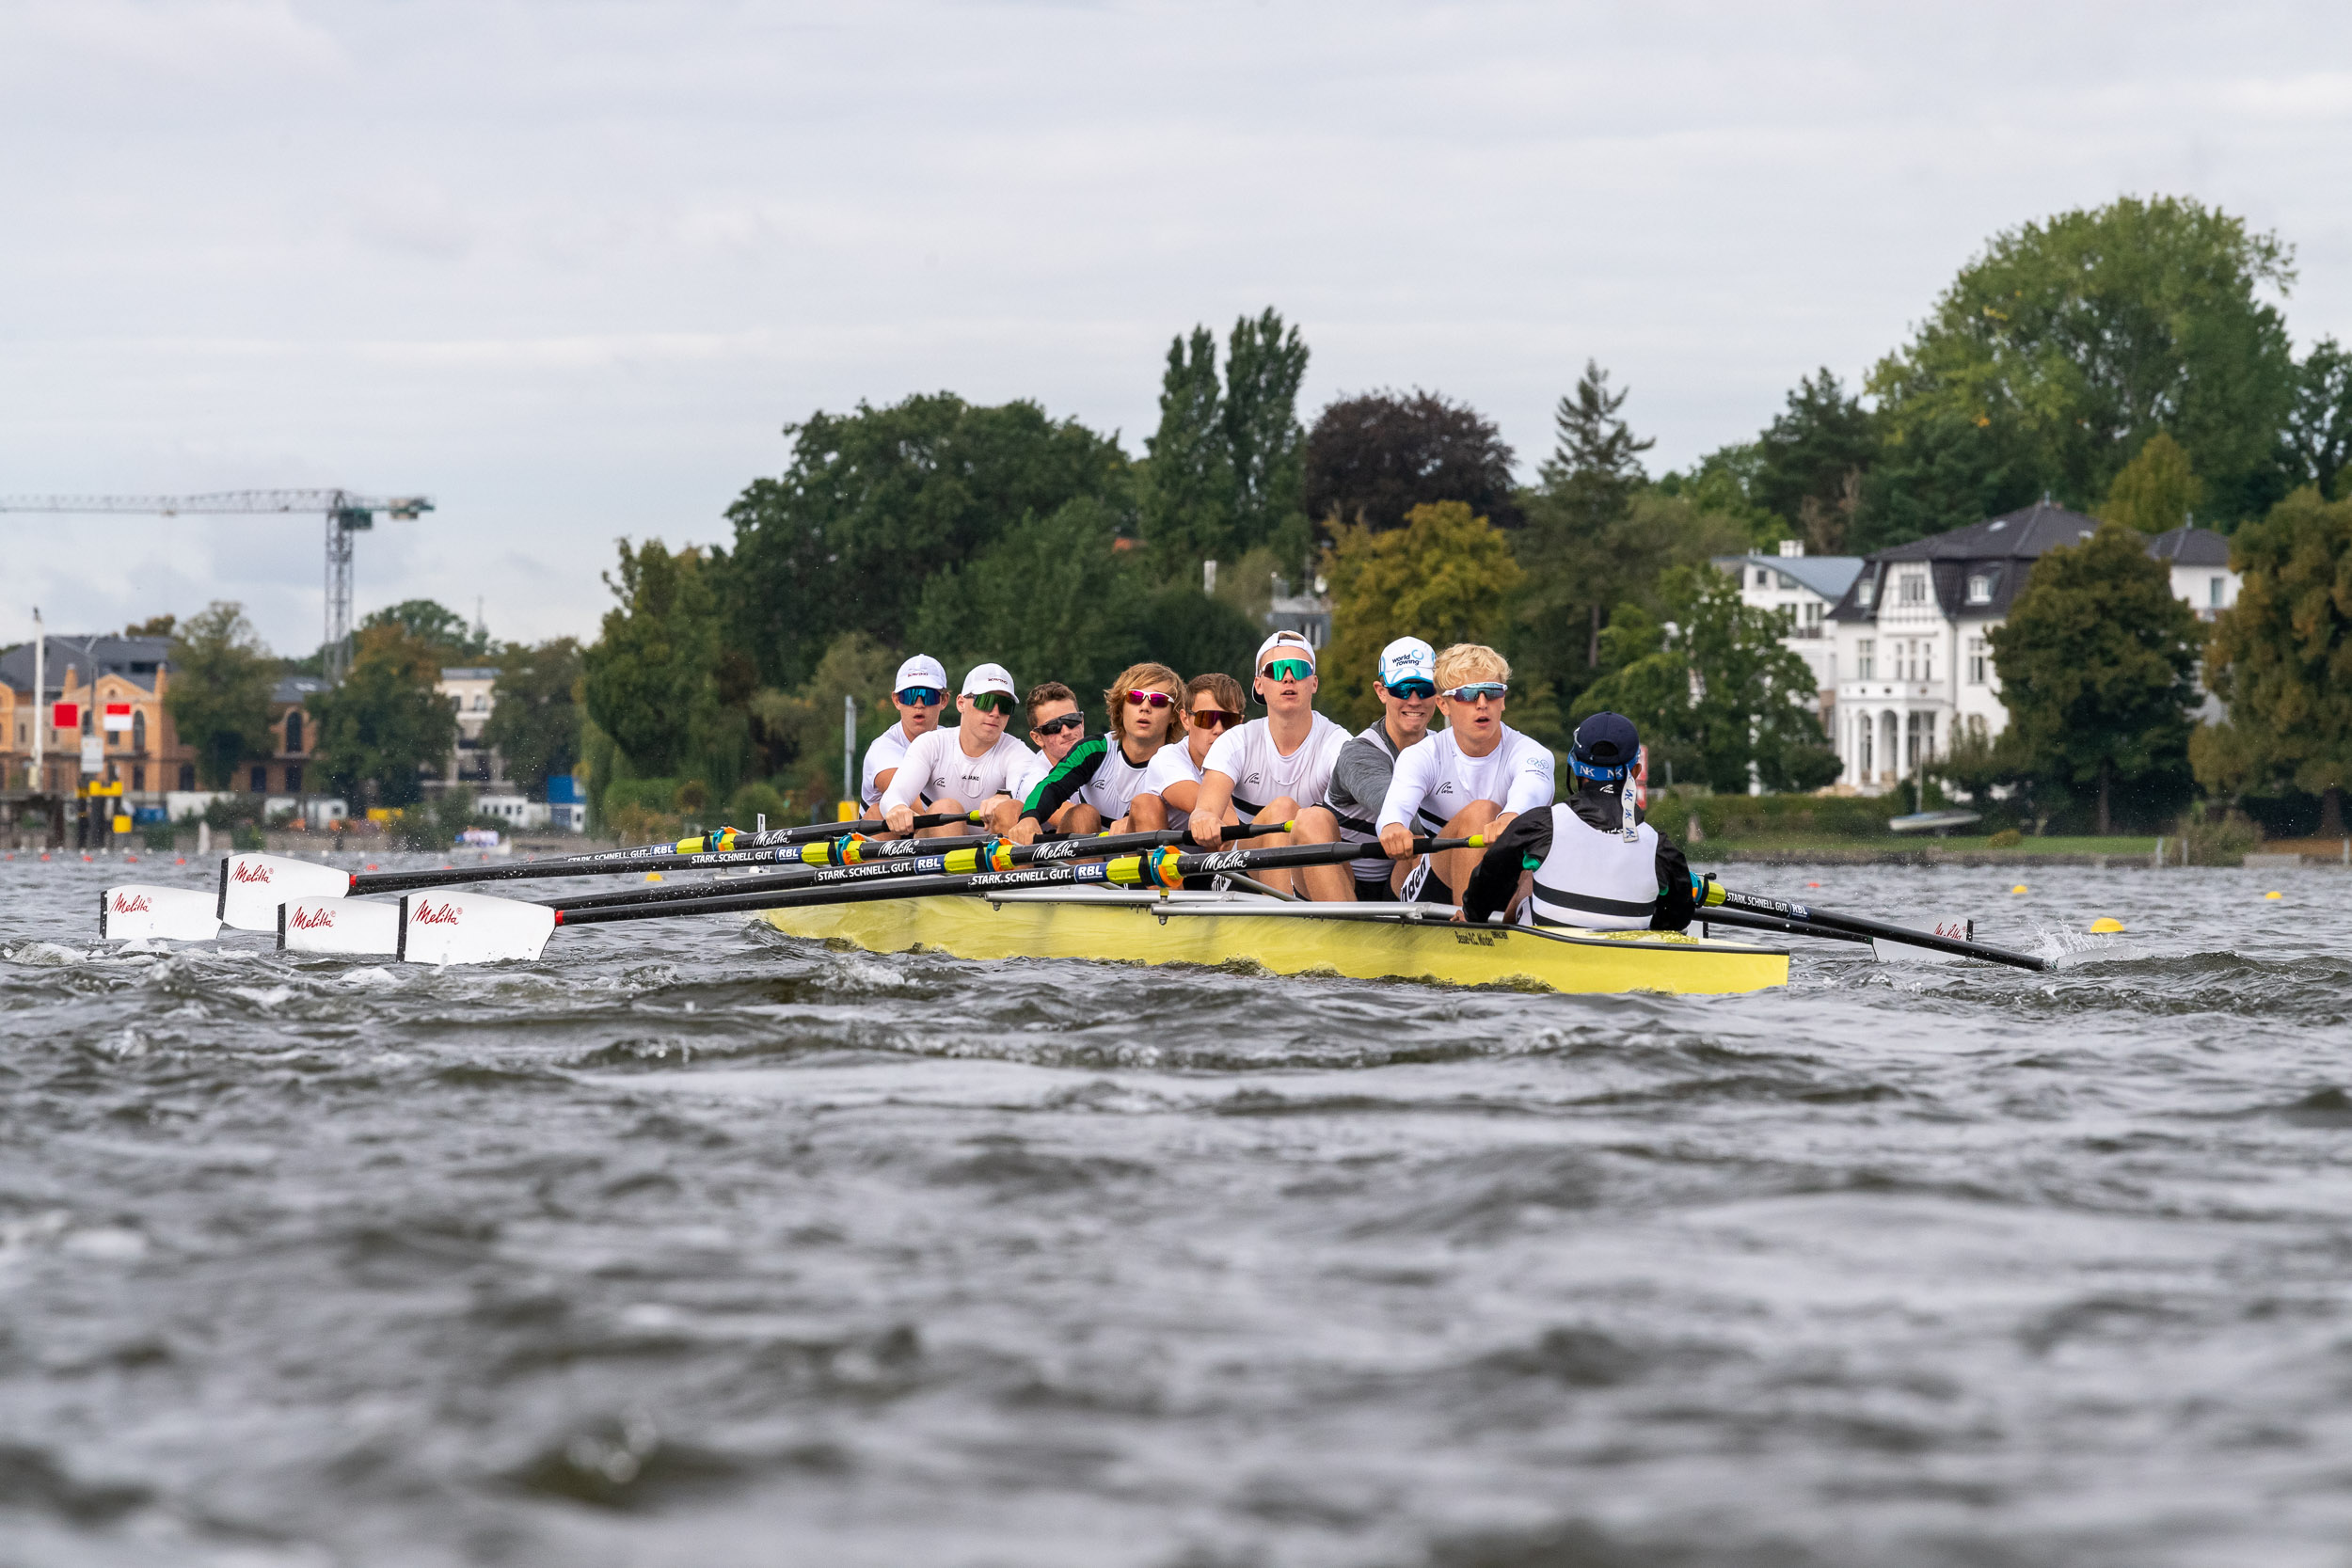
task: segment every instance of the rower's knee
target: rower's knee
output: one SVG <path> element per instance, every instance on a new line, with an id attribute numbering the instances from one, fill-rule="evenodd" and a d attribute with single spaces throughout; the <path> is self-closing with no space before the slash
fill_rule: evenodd
<path id="1" fill-rule="evenodd" d="M 1297 813 L 1295 829 L 1292 836 L 1297 843 L 1325 844 L 1336 842 L 1339 836 L 1339 828 L 1335 815 L 1326 807 L 1312 805 Z"/>
<path id="2" fill-rule="evenodd" d="M 1101 832 L 1103 820 L 1098 810 L 1086 802 L 1074 801 L 1065 806 L 1055 817 L 1054 824 L 1057 831 L 1069 835 L 1089 835 Z"/>
<path id="3" fill-rule="evenodd" d="M 1441 831 L 1441 837 L 1463 837 L 1477 834 L 1492 824 L 1502 809 L 1496 801 L 1478 800 L 1470 802 L 1448 820 Z"/>
<path id="4" fill-rule="evenodd" d="M 1151 832 L 1162 832 L 1166 829 L 1168 816 L 1166 804 L 1160 796 L 1153 795 L 1139 795 L 1130 802 L 1129 816 L 1134 831 Z"/>

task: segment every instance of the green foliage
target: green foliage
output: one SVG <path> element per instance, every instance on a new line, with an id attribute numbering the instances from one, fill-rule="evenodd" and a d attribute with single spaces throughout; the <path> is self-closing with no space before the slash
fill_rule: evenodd
<path id="1" fill-rule="evenodd" d="M 583 692 L 588 715 L 613 741 L 638 776 L 674 776 L 694 756 L 698 732 L 707 732 L 718 718 L 717 667 L 721 636 L 708 571 L 699 553 L 691 548 L 673 554 L 655 539 L 634 548 L 625 540 L 619 542 L 618 580 L 608 573 L 604 578 L 619 603 L 603 617 L 601 639 L 583 655 Z"/>
<path id="2" fill-rule="evenodd" d="M 2151 535 L 2186 525 L 2202 499 L 2204 487 L 2193 471 L 2185 451 L 2166 432 L 2159 430 L 2117 475 L 2098 515 Z"/>
<path id="3" fill-rule="evenodd" d="M 1892 837 L 1887 822 L 1892 816 L 1909 809 L 1908 797 L 1893 793 L 1876 798 L 1786 794 L 1748 795 L 1742 792 L 1698 795 L 1679 792 L 1653 803 L 1650 815 L 1670 835 L 1686 836 L 1689 822 L 1696 820 L 1704 842 L 1782 836 L 1878 838 Z M 1660 771 L 1654 761 L 1653 776 Z"/>
<path id="4" fill-rule="evenodd" d="M 1335 402 L 1325 408 L 1307 436 L 1303 500 L 1308 514 L 1327 533 L 1356 523 L 1379 531 L 1402 527 L 1406 515 L 1419 504 L 1460 500 L 1507 531 L 1521 522 L 1512 474 L 1514 455 L 1494 423 L 1467 404 L 1418 388 L 1409 395 L 1381 391 Z"/>
<path id="5" fill-rule="evenodd" d="M 1540 469 L 1545 493 L 1590 530 L 1603 530 L 1629 511 L 1632 497 L 1646 482 L 1639 455 L 1655 446 L 1655 437 L 1637 438 L 1619 413 L 1630 388 L 1609 391 L 1607 372 L 1590 359 L 1573 392 L 1561 398 L 1555 409 L 1556 446 Z"/>
<path id="6" fill-rule="evenodd" d="M 2135 818 L 2160 821 L 2184 805 L 2189 790 L 2187 742 L 2197 695 L 2191 681 L 2201 632 L 2193 612 L 2171 594 L 2168 569 L 2147 554 L 2142 534 L 2110 522 L 2079 546 L 2053 550 L 2037 561 L 2005 624 L 1989 633 L 2022 768 L 2038 783 L 2067 792 L 2092 787 L 2097 832 L 2110 832 L 2117 795 Z"/>
<path id="7" fill-rule="evenodd" d="M 755 481 L 728 510 L 737 537 L 732 554 L 717 558 L 733 642 L 752 657 L 759 682 L 785 690 L 800 685 L 838 634 L 858 629 L 886 646 L 904 646 L 930 574 L 972 562 L 1026 515 L 1047 515 L 1076 498 L 1094 499 L 1122 521 L 1130 484 L 1127 461 L 1117 444 L 1072 420 L 1055 422 L 1031 402 L 984 408 L 942 392 L 840 416 L 819 412 L 786 431 L 795 438 L 791 463 L 780 478 Z"/>
<path id="8" fill-rule="evenodd" d="M 2276 784 L 2338 799 L 2352 772 L 2352 497 L 2328 502 L 2313 486 L 2295 490 L 2265 519 L 2240 530 L 2233 542 L 2233 565 L 2244 575 L 2237 603 L 2218 617 L 2205 653 L 2207 685 L 2228 706 L 2230 721 L 2196 736 L 2197 775 L 2208 787 L 2238 794 Z"/>
<path id="9" fill-rule="evenodd" d="M 1309 534 L 1300 510 L 1305 436 L 1295 405 L 1310 355 L 1295 326 L 1286 329 L 1279 313 L 1269 308 L 1257 318 L 1237 318 L 1229 339 L 1224 387 L 1218 388 L 1214 338 L 1203 325 L 1171 342 L 1163 380 L 1158 431 L 1146 443 L 1150 460 L 1141 469 L 1138 496 L 1141 535 L 1150 546 L 1154 572 L 1172 580 L 1189 576 L 1202 559 L 1227 562 L 1281 538 L 1292 562 L 1303 558 Z"/>
<path id="10" fill-rule="evenodd" d="M 207 789 L 231 788 L 233 769 L 247 756 L 267 755 L 272 749 L 271 695 L 276 681 L 275 663 L 237 603 L 215 600 L 179 630 L 169 649 L 169 671 L 164 701 L 181 742 L 194 750 L 199 777 Z"/>
<path id="11" fill-rule="evenodd" d="M 487 828 L 504 832 L 509 824 L 477 811 L 475 792 L 469 786 L 459 785 L 404 807 L 389 832 L 394 846 L 413 850 L 448 852 L 455 846 L 459 833 L 470 828 Z"/>
<path id="12" fill-rule="evenodd" d="M 1417 505 L 1398 531 L 1375 531 L 1363 525 L 1343 526 L 1327 559 L 1327 572 L 1333 607 L 1333 639 L 1321 662 L 1327 673 L 1318 693 L 1318 707 L 1351 728 L 1360 728 L 1381 713 L 1372 689 L 1381 647 L 1398 636 L 1420 636 L 1440 651 L 1451 642 L 1493 641 L 1505 625 L 1507 596 L 1518 588 L 1520 576 L 1506 537 L 1462 501 Z"/>
<path id="13" fill-rule="evenodd" d="M 1824 366 L 1816 376 L 1803 378 L 1788 396 L 1787 404 L 1760 437 L 1754 497 L 1792 536 L 1804 538 L 1817 554 L 1837 554 L 1844 549 L 1858 510 L 1864 477 L 1873 465 L 1881 446 L 1877 421 L 1857 398 L 1847 396 L 1835 374 Z"/>
<path id="14" fill-rule="evenodd" d="M 761 771 L 787 778 L 793 799 L 808 808 L 819 807 L 839 798 L 843 771 L 842 723 L 844 697 L 853 700 L 858 707 L 860 760 L 863 747 L 898 718 L 889 697 L 900 656 L 858 631 L 843 634 L 829 647 L 808 682 L 792 694 L 763 688 L 752 701 L 755 731 L 764 750 Z"/>
<path id="15" fill-rule="evenodd" d="M 1163 662 L 1186 678 L 1217 672 L 1232 674 L 1248 691 L 1254 651 L 1265 635 L 1263 620 L 1250 615 L 1225 599 L 1203 594 L 1196 588 L 1179 584 L 1154 590 L 1143 602 L 1143 657 Z"/>
<path id="16" fill-rule="evenodd" d="M 457 741 L 458 721 L 449 703 L 436 692 L 440 667 L 436 649 L 405 634 L 398 625 L 381 625 L 358 633 L 353 667 L 342 686 L 311 695 L 307 705 L 315 721 L 314 763 L 340 794 L 356 803 L 367 798 L 379 806 L 405 807 L 421 799 L 420 769 L 439 770 Z"/>
<path id="17" fill-rule="evenodd" d="M 783 794 L 767 783 L 754 782 L 743 784 L 735 792 L 728 804 L 724 819 L 726 825 L 736 826 L 747 831 L 752 831 L 763 815 L 771 828 L 785 826 L 791 812 L 790 806 Z"/>
<path id="18" fill-rule="evenodd" d="M 1302 561 L 1309 538 L 1303 510 L 1305 433 L 1296 414 L 1296 398 L 1311 356 L 1295 326 L 1286 328 L 1279 314 L 1270 308 L 1256 318 L 1237 318 L 1228 341 L 1227 380 L 1222 417 L 1232 479 L 1232 550 L 1238 554 L 1267 546 L 1285 531 L 1295 547 L 1286 560 Z"/>
<path id="19" fill-rule="evenodd" d="M 1231 558 L 1233 537 L 1235 482 L 1232 447 L 1226 429 L 1216 372 L 1215 338 L 1205 326 L 1195 326 L 1188 341 L 1181 336 L 1170 343 L 1160 399 L 1160 420 L 1156 433 L 1145 442 L 1149 460 L 1142 469 L 1138 488 L 1139 526 L 1158 571 L 1170 577 L 1201 559 Z"/>
<path id="20" fill-rule="evenodd" d="M 391 626 L 433 650 L 434 657 L 442 665 L 477 665 L 493 657 L 498 644 L 484 632 L 477 631 L 458 614 L 433 599 L 412 599 L 372 612 L 360 622 L 360 630 Z"/>
<path id="21" fill-rule="evenodd" d="M 582 712 L 579 695 L 584 677 L 583 653 L 575 639 L 564 637 L 533 646 L 509 643 L 500 654 L 500 673 L 494 685 L 494 706 L 482 738 L 501 754 L 507 776 L 532 797 L 543 797 L 551 777 L 572 772 L 580 756 Z"/>
<path id="22" fill-rule="evenodd" d="M 1611 709 L 1632 719 L 1651 751 L 1653 771 L 1669 760 L 1682 781 L 1702 783 L 1720 792 L 1745 791 L 1753 770 L 1768 790 L 1812 789 L 1834 780 L 1838 768 L 1811 704 L 1817 686 L 1804 659 L 1782 645 L 1780 617 L 1742 603 L 1736 581 L 1710 566 L 1682 566 L 1667 571 L 1659 587 L 1666 616 L 1663 620 L 1638 605 L 1622 606 L 1601 637 L 1608 673 L 1582 692 L 1574 705 L 1575 718 Z"/>
<path id="23" fill-rule="evenodd" d="M 2106 494 L 2117 472 L 2160 429 L 2171 432 L 2207 483 L 2217 516 L 2226 526 L 2264 505 L 2276 435 L 2294 397 L 2294 370 L 2281 317 L 2261 291 L 2284 292 L 2294 278 L 2289 249 L 2271 235 L 2249 233 L 2244 222 L 2185 198 L 2122 198 L 2097 210 L 2077 210 L 1998 234 L 1941 297 L 1908 346 L 1881 361 L 1870 378 L 1889 443 L 1865 486 L 1865 546 L 1872 547 L 1980 520 L 2047 493 L 2078 508 Z"/>
<path id="24" fill-rule="evenodd" d="M 1706 455 L 1688 472 L 1671 471 L 1660 477 L 1653 488 L 1657 496 L 1684 500 L 1699 511 L 1736 520 L 1747 531 L 1749 548 L 1770 550 L 1779 540 L 1794 536 L 1788 523 L 1755 499 L 1762 467 L 1762 443 L 1754 441 L 1726 446 Z"/>
<path id="25" fill-rule="evenodd" d="M 2281 439 L 2282 467 L 2290 486 L 2313 485 L 2327 500 L 2346 499 L 2352 464 L 2352 359 L 2330 336 L 2319 339 L 2296 368 L 2294 400 Z"/>

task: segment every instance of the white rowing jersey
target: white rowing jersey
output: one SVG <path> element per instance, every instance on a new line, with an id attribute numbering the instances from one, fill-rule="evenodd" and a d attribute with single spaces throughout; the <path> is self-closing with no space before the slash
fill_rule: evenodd
<path id="1" fill-rule="evenodd" d="M 1067 804 L 1075 800 L 1092 807 L 1106 824 L 1123 817 L 1134 796 L 1138 792 L 1152 759 L 1137 762 L 1129 757 L 1120 737 L 1104 734 L 1080 742 L 1022 794 L 1025 815 L 1049 822 Z"/>
<path id="2" fill-rule="evenodd" d="M 1198 785 L 1201 777 L 1201 767 L 1193 759 L 1188 742 L 1180 739 L 1162 746 L 1147 768 L 1136 793 L 1164 797 L 1168 788 L 1177 784 L 1188 782 Z"/>
<path id="3" fill-rule="evenodd" d="M 1014 774 L 1036 754 L 1008 733 L 977 758 L 963 753 L 957 729 L 940 728 L 913 739 L 880 803 L 884 811 L 898 805 L 952 799 L 970 810 L 998 794 L 1009 793 Z"/>
<path id="4" fill-rule="evenodd" d="M 894 722 L 870 743 L 864 755 L 861 786 L 861 802 L 870 810 L 881 797 L 882 787 L 877 781 L 877 774 L 898 767 L 912 742 L 901 722 Z"/>
<path id="5" fill-rule="evenodd" d="M 1052 761 L 1042 751 L 1031 751 L 1026 759 L 1021 762 L 1009 780 L 1007 793 L 1014 799 L 1025 800 L 1054 766 Z"/>
<path id="6" fill-rule="evenodd" d="M 1267 719 L 1254 720 L 1218 736 L 1204 760 L 1203 770 L 1222 773 L 1233 782 L 1232 800 L 1237 815 L 1246 820 L 1282 797 L 1301 805 L 1319 803 L 1324 798 L 1336 754 L 1350 736 L 1340 725 L 1319 713 L 1314 713 L 1307 737 L 1286 757 L 1276 749 Z"/>
<path id="7" fill-rule="evenodd" d="M 1497 745 L 1486 756 L 1473 758 L 1463 752 L 1454 730 L 1436 731 L 1399 753 L 1375 823 L 1380 829 L 1398 822 L 1416 833 L 1435 832 L 1473 800 L 1495 802 L 1503 814 L 1519 815 L 1552 804 L 1555 791 L 1555 761 L 1549 748 L 1503 724 Z"/>

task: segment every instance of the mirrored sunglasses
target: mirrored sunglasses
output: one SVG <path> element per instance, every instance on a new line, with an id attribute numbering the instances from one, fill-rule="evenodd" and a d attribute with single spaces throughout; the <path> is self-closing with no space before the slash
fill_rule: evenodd
<path id="1" fill-rule="evenodd" d="M 1041 736 L 1052 736 L 1066 730 L 1082 728 L 1085 722 L 1084 715 L 1074 712 L 1034 725 L 1033 733 Z"/>
<path id="2" fill-rule="evenodd" d="M 1449 690 L 1442 694 L 1452 700 L 1467 704 L 1474 703 L 1482 699 L 1500 702 L 1504 699 L 1507 689 L 1507 682 L 1486 682 L 1462 685 Z"/>
<path id="3" fill-rule="evenodd" d="M 1415 678 L 1410 678 L 1387 685 L 1385 689 L 1391 695 L 1406 700 L 1428 699 L 1435 696 L 1437 689 L 1433 681 Z"/>
<path id="4" fill-rule="evenodd" d="M 1009 693 L 988 691 L 970 695 L 970 699 L 975 710 L 993 713 L 1010 714 L 1018 705 L 1016 699 Z"/>
<path id="5" fill-rule="evenodd" d="M 1134 689 L 1130 689 L 1124 694 L 1126 701 L 1156 710 L 1169 706 L 1174 700 L 1167 693 L 1155 690 Z"/>
<path id="6" fill-rule="evenodd" d="M 909 705 L 929 706 L 939 705 L 945 698 L 945 692 L 939 689 L 924 687 L 913 687 L 898 691 L 895 695 L 899 702 Z"/>
<path id="7" fill-rule="evenodd" d="M 1196 727 L 1206 729 L 1221 729 L 1230 727 L 1242 721 L 1245 715 L 1216 708 L 1192 709 L 1189 716 L 1191 723 Z"/>
<path id="8" fill-rule="evenodd" d="M 1308 660 L 1294 658 L 1279 658 L 1271 660 L 1261 669 L 1261 674 L 1277 682 L 1301 681 L 1313 677 L 1315 666 Z"/>

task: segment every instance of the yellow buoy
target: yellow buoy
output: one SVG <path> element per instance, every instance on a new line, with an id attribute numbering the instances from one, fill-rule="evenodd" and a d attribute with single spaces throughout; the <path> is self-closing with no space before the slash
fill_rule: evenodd
<path id="1" fill-rule="evenodd" d="M 2123 932 L 2125 928 L 2122 922 L 2112 917 L 2100 917 L 2092 922 L 2089 930 L 2094 934 L 2111 934 Z"/>
<path id="2" fill-rule="evenodd" d="M 2269 900 L 2278 900 L 2282 898 L 2282 893 L 2278 891 L 2269 891 L 2265 894 L 2265 899 Z"/>
<path id="3" fill-rule="evenodd" d="M 2012 895 L 2026 895 L 2028 890 L 2026 884 L 2015 884 L 2010 891 Z"/>
<path id="4" fill-rule="evenodd" d="M 644 879 L 649 882 L 658 882 L 663 879 L 660 872 L 646 872 Z"/>

